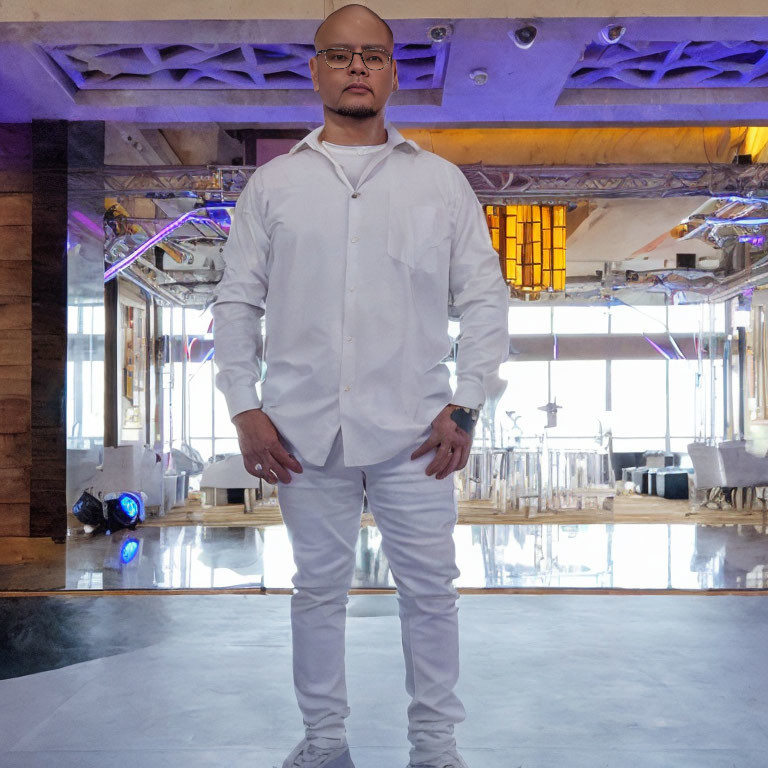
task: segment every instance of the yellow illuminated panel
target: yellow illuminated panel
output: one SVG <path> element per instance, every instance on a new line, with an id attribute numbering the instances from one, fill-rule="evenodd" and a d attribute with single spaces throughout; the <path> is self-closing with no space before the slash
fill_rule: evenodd
<path id="1" fill-rule="evenodd" d="M 506 281 L 521 292 L 536 292 L 545 289 L 560 291 L 565 290 L 566 246 L 566 207 L 562 205 L 549 206 L 532 204 L 526 205 L 484 206 L 493 246 L 499 254 L 501 269 Z"/>

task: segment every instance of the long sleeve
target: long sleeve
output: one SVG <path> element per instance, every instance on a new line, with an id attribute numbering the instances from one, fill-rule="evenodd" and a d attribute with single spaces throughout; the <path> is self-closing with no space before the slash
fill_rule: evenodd
<path id="1" fill-rule="evenodd" d="M 460 320 L 456 372 L 457 384 L 452 403 L 471 408 L 481 408 L 486 398 L 484 379 L 498 374 L 499 366 L 508 359 L 509 344 L 508 329 L 508 288 L 501 272 L 498 255 L 492 245 L 484 211 L 468 181 L 457 167 L 459 194 L 450 264 L 449 286 L 452 299 L 449 313 Z"/>
<path id="2" fill-rule="evenodd" d="M 223 252 L 225 267 L 222 279 L 214 291 L 215 302 L 213 306 L 215 361 L 218 371 L 215 379 L 216 385 L 224 394 L 231 418 L 244 411 L 261 407 L 261 402 L 255 384 L 261 380 L 262 370 L 263 338 L 261 328 L 268 286 L 269 240 L 262 223 L 258 186 L 258 175 L 254 174 L 238 200 L 229 237 Z"/>

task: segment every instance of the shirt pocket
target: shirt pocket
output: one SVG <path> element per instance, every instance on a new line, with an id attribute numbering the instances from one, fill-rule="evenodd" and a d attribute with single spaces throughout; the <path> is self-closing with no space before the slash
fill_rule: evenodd
<path id="1" fill-rule="evenodd" d="M 414 271 L 433 272 L 437 271 L 450 238 L 449 219 L 446 211 L 438 206 L 428 205 L 414 205 L 401 203 L 390 203 L 387 236 L 387 252 L 391 258 L 406 265 Z"/>

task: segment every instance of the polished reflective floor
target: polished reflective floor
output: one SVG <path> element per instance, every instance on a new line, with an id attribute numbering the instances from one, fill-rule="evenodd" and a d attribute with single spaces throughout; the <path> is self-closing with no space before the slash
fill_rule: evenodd
<path id="1" fill-rule="evenodd" d="M 768 588 L 768 533 L 755 526 L 710 526 L 678 524 L 593 524 L 585 525 L 521 525 L 457 526 L 454 536 L 461 575 L 455 584 L 460 588 L 592 588 L 684 590 Z M 0 590 L 66 589 L 71 590 L 226 588 L 290 589 L 294 567 L 288 533 L 282 525 L 261 528 L 181 526 L 177 527 L 148 527 L 93 537 L 75 533 L 42 559 L 26 558 L 24 563 L 0 565 Z M 353 588 L 394 588 L 394 583 L 381 547 L 381 533 L 373 526 L 360 529 Z"/>

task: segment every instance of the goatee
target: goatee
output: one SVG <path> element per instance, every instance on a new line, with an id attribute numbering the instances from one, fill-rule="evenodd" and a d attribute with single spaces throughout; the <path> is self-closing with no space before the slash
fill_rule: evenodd
<path id="1" fill-rule="evenodd" d="M 366 105 L 358 105 L 356 106 L 343 106 L 337 109 L 328 108 L 333 112 L 338 115 L 360 120 L 375 117 L 378 113 L 378 111 Z"/>

